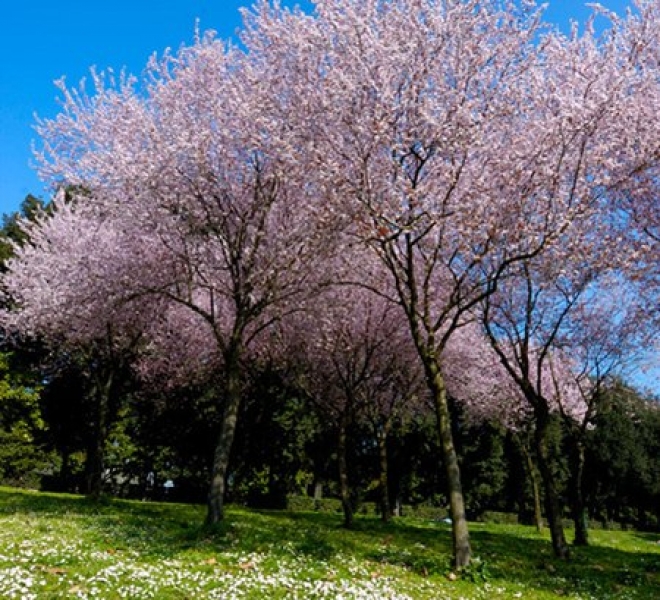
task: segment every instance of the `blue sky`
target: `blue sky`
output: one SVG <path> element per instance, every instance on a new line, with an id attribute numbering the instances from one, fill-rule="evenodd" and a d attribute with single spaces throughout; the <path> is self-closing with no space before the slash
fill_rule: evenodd
<path id="1" fill-rule="evenodd" d="M 97 0 L 4 0 L 0 14 L 0 160 L 0 213 L 16 210 L 26 194 L 44 195 L 41 184 L 30 166 L 32 158 L 31 145 L 36 136 L 33 129 L 35 113 L 41 116 L 54 116 L 58 113 L 57 94 L 54 81 L 65 75 L 70 86 L 89 74 L 90 67 L 119 69 L 125 66 L 129 72 L 140 74 L 153 51 L 160 53 L 167 47 L 175 48 L 192 41 L 197 18 L 202 29 L 215 29 L 222 38 L 232 37 L 241 23 L 239 8 L 252 2 L 243 0 L 114 0 L 101 2 Z M 295 2 L 305 7 L 306 2 Z"/>
<path id="2" fill-rule="evenodd" d="M 14 211 L 29 192 L 43 197 L 44 191 L 35 173 L 30 167 L 32 141 L 36 135 L 33 129 L 35 113 L 46 117 L 58 114 L 57 91 L 52 82 L 64 75 L 71 86 L 87 75 L 91 66 L 120 68 L 124 66 L 132 73 L 140 73 L 151 53 L 179 46 L 192 40 L 196 19 L 200 19 L 201 29 L 215 29 L 222 38 L 232 37 L 241 23 L 239 8 L 252 0 L 115 0 L 111 2 L 94 0 L 5 0 L 0 15 L 0 147 L 0 213 Z M 571 18 L 583 21 L 590 12 L 580 0 L 550 0 L 546 19 L 565 28 Z M 625 0 L 603 0 L 602 4 L 616 11 L 623 11 L 629 2 Z M 284 4 L 293 5 L 295 0 L 286 0 Z M 303 6 L 309 7 L 309 2 L 296 2 Z"/>

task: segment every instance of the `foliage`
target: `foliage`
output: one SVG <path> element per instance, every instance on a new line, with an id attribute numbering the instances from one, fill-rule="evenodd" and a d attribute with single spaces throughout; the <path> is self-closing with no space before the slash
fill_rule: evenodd
<path id="1" fill-rule="evenodd" d="M 14 249 L 16 245 L 22 245 L 29 239 L 24 227 L 20 224 L 23 220 L 34 221 L 44 212 L 50 212 L 49 205 L 41 199 L 29 194 L 22 202 L 17 212 L 3 215 L 2 224 L 0 227 L 0 262 L 3 272 L 6 268 L 6 263 L 14 254 Z"/>
<path id="2" fill-rule="evenodd" d="M 489 510 L 503 510 L 507 507 L 501 502 L 505 500 L 504 489 L 508 475 L 508 458 L 505 454 L 505 431 L 496 424 L 486 422 L 477 424 L 462 420 L 461 427 L 457 428 L 456 437 L 462 464 L 462 473 L 465 483 L 466 505 L 467 514 L 471 520 L 477 519 Z"/>
<path id="3" fill-rule="evenodd" d="M 237 439 L 230 468 L 232 481 L 231 494 L 234 501 L 245 501 L 250 506 L 261 508 L 286 508 L 288 494 L 304 495 L 314 479 L 314 459 L 311 447 L 321 428 L 317 415 L 301 392 L 287 384 L 282 375 L 271 367 L 260 368 L 256 364 L 249 381 L 237 433 Z"/>
<path id="4" fill-rule="evenodd" d="M 660 437 L 660 416 L 657 402 L 646 401 L 630 387 L 619 381 L 609 388 L 600 399 L 596 427 L 590 432 L 588 448 L 590 469 L 586 484 L 590 502 L 591 519 L 603 522 L 607 527 L 614 521 L 647 529 L 660 530 L 660 515 L 658 511 L 660 497 L 658 449 Z"/>
<path id="5" fill-rule="evenodd" d="M 42 473 L 52 468 L 54 457 L 44 449 L 43 443 L 46 426 L 41 414 L 39 402 L 39 388 L 28 374 L 22 371 L 12 353 L 0 353 L 0 482 L 23 487 L 38 487 Z"/>

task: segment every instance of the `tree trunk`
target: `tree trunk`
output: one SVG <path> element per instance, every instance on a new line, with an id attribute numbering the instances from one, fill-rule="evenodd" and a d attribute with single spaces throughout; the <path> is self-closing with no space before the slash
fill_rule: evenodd
<path id="1" fill-rule="evenodd" d="M 224 499 L 226 484 L 226 475 L 238 418 L 242 394 L 240 376 L 239 350 L 235 349 L 226 356 L 226 378 L 225 403 L 221 421 L 219 438 L 215 448 L 212 467 L 210 488 L 208 496 L 206 524 L 210 526 L 216 524 L 224 519 Z"/>
<path id="2" fill-rule="evenodd" d="M 95 406 L 95 414 L 92 426 L 91 438 L 88 443 L 85 467 L 85 475 L 86 495 L 97 501 L 101 496 L 103 484 L 104 462 L 105 446 L 109 431 L 110 411 L 110 399 L 114 378 L 114 374 L 111 369 L 106 375 L 99 374 L 93 388 L 91 398 Z"/>
<path id="3" fill-rule="evenodd" d="M 573 461 L 572 493 L 573 501 L 573 516 L 575 532 L 574 541 L 574 545 L 579 546 L 589 546 L 588 533 L 587 515 L 583 491 L 583 480 L 585 461 L 585 450 L 584 445 L 581 440 L 576 440 L 575 445 Z"/>
<path id="4" fill-rule="evenodd" d="M 403 516 L 402 502 L 400 496 L 395 497 L 395 502 L 393 512 L 394 516 L 399 517 Z"/>
<path id="5" fill-rule="evenodd" d="M 314 506 L 314 510 L 319 510 L 322 508 L 323 488 L 323 484 L 320 480 L 314 481 L 313 492 Z"/>
<path id="6" fill-rule="evenodd" d="M 541 406 L 537 405 L 535 409 L 536 424 L 535 441 L 539 468 L 545 489 L 545 503 L 546 515 L 549 525 L 554 553 L 559 558 L 568 559 L 570 554 L 563 527 L 561 506 L 552 471 L 547 443 L 549 420 L 549 414 L 547 406 Z"/>
<path id="7" fill-rule="evenodd" d="M 62 461 L 58 476 L 57 491 L 68 492 L 75 492 L 75 490 L 71 488 L 71 481 L 72 477 L 71 470 L 71 463 L 70 459 L 71 455 L 71 451 L 67 448 L 61 450 Z"/>
<path id="8" fill-rule="evenodd" d="M 520 448 L 525 460 L 526 467 L 529 475 L 533 493 L 534 517 L 535 527 L 540 534 L 543 530 L 543 520 L 541 508 L 541 502 L 540 487 L 537 470 L 528 447 L 525 441 L 520 440 Z"/>
<path id="9" fill-rule="evenodd" d="M 385 428 L 377 433 L 379 452 L 380 473 L 379 482 L 381 494 L 381 517 L 384 522 L 390 522 L 392 514 L 389 499 L 388 466 L 387 443 L 387 430 Z"/>
<path id="10" fill-rule="evenodd" d="M 459 464 L 454 444 L 451 426 L 451 419 L 444 379 L 436 362 L 432 359 L 427 361 L 427 370 L 429 386 L 433 394 L 443 459 L 446 471 L 452 526 L 454 558 L 454 566 L 458 569 L 468 566 L 471 559 L 471 550 L 461 481 Z"/>
<path id="11" fill-rule="evenodd" d="M 347 459 L 347 424 L 348 418 L 344 413 L 340 420 L 338 444 L 338 464 L 341 502 L 344 514 L 344 527 L 350 529 L 353 525 L 353 510 L 350 495 L 350 489 L 348 476 Z"/>

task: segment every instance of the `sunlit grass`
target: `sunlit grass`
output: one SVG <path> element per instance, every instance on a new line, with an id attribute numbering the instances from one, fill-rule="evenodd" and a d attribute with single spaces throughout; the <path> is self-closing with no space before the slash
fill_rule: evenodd
<path id="1" fill-rule="evenodd" d="M 32 599 L 81 598 L 229 599 L 234 598 L 422 599 L 561 598 L 608 600 L 660 598 L 660 536 L 623 532 L 592 531 L 593 546 L 574 550 L 571 562 L 563 563 L 552 558 L 548 540 L 524 526 L 473 524 L 471 528 L 474 550 L 478 558 L 470 570 L 455 579 L 450 566 L 451 541 L 447 524 L 402 518 L 386 526 L 373 517 L 361 517 L 353 531 L 342 530 L 339 515 L 320 513 L 260 512 L 231 507 L 226 522 L 212 531 L 202 528 L 203 507 L 110 500 L 94 503 L 76 496 L 32 493 L 0 488 L 0 598 Z"/>

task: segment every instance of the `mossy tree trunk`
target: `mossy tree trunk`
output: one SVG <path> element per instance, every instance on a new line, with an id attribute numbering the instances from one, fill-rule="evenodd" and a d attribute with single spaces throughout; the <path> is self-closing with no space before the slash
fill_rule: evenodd
<path id="1" fill-rule="evenodd" d="M 543 530 L 544 526 L 541 505 L 541 492 L 539 478 L 537 469 L 533 459 L 531 451 L 526 440 L 519 438 L 519 447 L 525 461 L 525 466 L 532 488 L 533 501 L 534 521 L 536 528 L 540 534 Z"/>
<path id="2" fill-rule="evenodd" d="M 441 444 L 443 462 L 445 466 L 449 496 L 450 513 L 452 522 L 452 532 L 454 556 L 454 566 L 459 569 L 466 567 L 471 561 L 471 549 L 458 458 L 453 439 L 450 411 L 445 383 L 436 360 L 429 356 L 426 367 L 429 386 L 432 392 L 437 421 L 437 425 Z"/>
<path id="3" fill-rule="evenodd" d="M 219 436 L 214 451 L 207 507 L 206 525 L 211 527 L 224 519 L 224 499 L 226 488 L 226 478 L 231 450 L 233 444 L 242 396 L 241 369 L 240 361 L 241 357 L 241 345 L 235 340 L 225 355 L 225 390 L 224 405 L 221 419 Z"/>
<path id="4" fill-rule="evenodd" d="M 113 367 L 99 368 L 98 372 L 94 374 L 92 388 L 90 396 L 93 403 L 93 419 L 91 425 L 85 465 L 85 490 L 87 495 L 93 499 L 98 500 L 101 496 L 103 489 L 103 478 L 105 466 L 105 447 L 108 437 L 111 420 L 111 396 L 113 388 L 115 375 Z"/>
<path id="5" fill-rule="evenodd" d="M 392 514 L 389 497 L 389 468 L 387 448 L 387 444 L 388 432 L 387 427 L 384 426 L 377 432 L 379 455 L 379 463 L 380 467 L 379 474 L 379 483 L 381 498 L 381 519 L 385 522 L 390 522 Z"/>
<path id="6" fill-rule="evenodd" d="M 338 465 L 341 503 L 344 515 L 344 528 L 352 528 L 354 520 L 354 514 L 351 499 L 348 471 L 347 452 L 348 423 L 349 418 L 346 410 L 340 417 L 338 436 Z"/>
<path id="7" fill-rule="evenodd" d="M 544 486 L 545 511 L 551 535 L 553 550 L 556 557 L 563 559 L 569 559 L 570 553 L 563 527 L 561 503 L 557 489 L 548 446 L 548 437 L 550 417 L 547 405 L 543 400 L 536 398 L 534 407 L 536 427 L 535 434 L 535 442 L 538 464 Z"/>
<path id="8" fill-rule="evenodd" d="M 579 546 L 589 546 L 587 511 L 584 498 L 583 487 L 583 483 L 585 463 L 585 451 L 584 444 L 581 439 L 575 440 L 575 446 L 572 459 L 573 460 L 572 491 L 572 513 L 574 524 L 574 545 Z"/>

